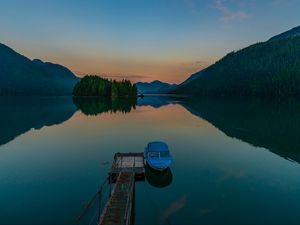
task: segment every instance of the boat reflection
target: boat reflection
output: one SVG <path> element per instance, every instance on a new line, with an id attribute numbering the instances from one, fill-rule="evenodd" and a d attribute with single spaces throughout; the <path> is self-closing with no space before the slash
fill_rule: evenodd
<path id="1" fill-rule="evenodd" d="M 158 188 L 164 188 L 170 185 L 172 185 L 171 184 L 173 180 L 173 175 L 171 170 L 170 167 L 169 167 L 163 171 L 157 171 L 146 165 L 145 168 L 145 176 L 148 183 L 152 186 Z"/>

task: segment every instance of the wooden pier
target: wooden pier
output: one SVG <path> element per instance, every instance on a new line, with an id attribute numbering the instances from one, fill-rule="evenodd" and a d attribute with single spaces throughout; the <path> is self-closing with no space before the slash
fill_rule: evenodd
<path id="1" fill-rule="evenodd" d="M 132 222 L 132 211 L 134 198 L 135 184 L 136 181 L 145 180 L 145 176 L 144 157 L 143 153 L 116 153 L 114 157 L 114 161 L 112 165 L 111 170 L 109 174 L 109 184 L 115 184 L 113 190 L 110 190 L 110 196 L 100 216 L 98 225 L 130 225 Z"/>

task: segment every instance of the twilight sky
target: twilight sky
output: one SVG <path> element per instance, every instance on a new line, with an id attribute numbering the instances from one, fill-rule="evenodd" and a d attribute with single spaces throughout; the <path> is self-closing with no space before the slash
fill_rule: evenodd
<path id="1" fill-rule="evenodd" d="M 117 79 L 125 77 L 134 81 L 151 81 L 157 79 L 168 82 L 178 83 L 183 81 L 191 74 L 213 63 L 227 53 L 260 41 L 264 41 L 274 35 L 300 25 L 300 0 L 294 0 L 133 0 L 0 0 L 0 42 L 9 46 L 30 58 L 39 58 L 43 60 L 65 65 L 78 75 L 97 74 Z"/>

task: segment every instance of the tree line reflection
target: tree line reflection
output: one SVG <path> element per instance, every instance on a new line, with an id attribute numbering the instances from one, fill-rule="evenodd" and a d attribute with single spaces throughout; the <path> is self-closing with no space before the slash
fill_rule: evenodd
<path id="1" fill-rule="evenodd" d="M 90 98 L 74 97 L 73 99 L 74 103 L 79 110 L 84 114 L 90 116 L 94 116 L 107 112 L 114 113 L 118 112 L 127 113 L 131 112 L 131 110 L 135 109 L 137 104 L 137 99 L 135 98 Z"/>
<path id="2" fill-rule="evenodd" d="M 0 98 L 0 146 L 5 144 L 13 140 L 18 136 L 27 132 L 32 129 L 40 129 L 45 126 L 49 126 L 61 124 L 70 119 L 76 111 L 80 110 L 84 114 L 88 116 L 95 116 L 104 113 L 129 113 L 138 106 L 152 106 L 155 108 L 162 107 L 169 104 L 179 104 L 192 114 L 207 121 L 217 128 L 229 137 L 236 138 L 242 141 L 258 147 L 263 147 L 282 157 L 296 161 L 300 163 L 300 99 L 280 99 L 276 100 L 266 99 L 243 99 L 223 98 L 213 99 L 209 98 L 193 99 L 184 99 L 153 97 L 149 98 L 139 99 L 118 98 L 114 99 L 110 98 L 73 98 L 68 97 L 48 98 Z"/>
<path id="3" fill-rule="evenodd" d="M 246 99 L 232 98 L 224 98 L 212 99 L 205 98 L 201 99 L 189 99 L 186 101 L 181 103 L 189 112 L 207 121 L 224 133 L 229 137 L 236 138 L 257 147 L 263 147 L 282 157 L 296 161 L 300 163 L 300 134 L 299 130 L 300 124 L 300 100 L 295 98 L 273 99 L 266 99 L 250 98 Z"/>

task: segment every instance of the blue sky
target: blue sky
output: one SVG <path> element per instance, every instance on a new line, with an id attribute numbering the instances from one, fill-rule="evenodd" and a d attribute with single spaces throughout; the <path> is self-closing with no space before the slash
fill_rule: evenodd
<path id="1" fill-rule="evenodd" d="M 135 81 L 139 80 L 148 81 L 158 79 L 169 82 L 181 82 L 191 74 L 211 64 L 229 52 L 269 38 L 274 35 L 300 25 L 300 0 L 294 0 L 192 0 L 107 0 L 103 1 L 99 0 L 0 0 L 0 42 L 8 45 L 17 51 L 31 58 L 39 58 L 43 60 L 63 64 L 79 75 L 90 74 L 97 74 L 115 78 L 126 77 Z"/>

